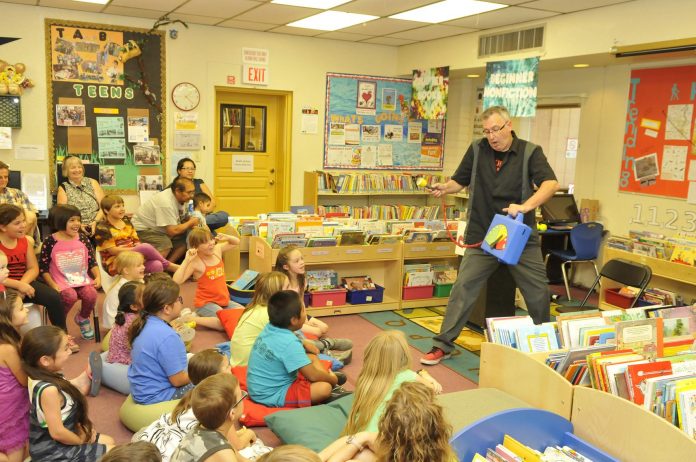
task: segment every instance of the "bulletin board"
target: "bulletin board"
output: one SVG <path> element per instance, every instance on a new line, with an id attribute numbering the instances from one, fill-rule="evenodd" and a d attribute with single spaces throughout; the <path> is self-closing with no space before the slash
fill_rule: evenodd
<path id="1" fill-rule="evenodd" d="M 324 153 L 323 168 L 328 169 L 439 170 L 443 168 L 445 120 L 409 120 L 412 85 L 412 79 L 406 79 L 348 74 L 328 73 L 327 78 Z"/>
<path id="2" fill-rule="evenodd" d="M 76 155 L 85 161 L 99 165 L 101 187 L 108 193 L 134 193 L 139 183 L 142 189 L 161 189 L 165 173 L 165 136 L 166 132 L 164 112 L 166 99 L 165 80 L 165 37 L 163 32 L 108 25 L 49 19 L 45 20 L 50 168 L 52 191 L 56 188 L 56 166 L 67 155 Z"/>
<path id="3" fill-rule="evenodd" d="M 695 194 L 694 185 L 696 181 L 696 132 L 694 128 L 694 102 L 696 95 L 696 65 L 666 68 L 633 70 L 631 74 L 619 189 L 621 191 L 684 199 Z M 690 182 L 692 191 L 690 195 Z"/>

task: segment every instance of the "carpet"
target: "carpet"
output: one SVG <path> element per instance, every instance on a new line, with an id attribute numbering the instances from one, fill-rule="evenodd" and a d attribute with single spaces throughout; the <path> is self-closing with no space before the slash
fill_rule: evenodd
<path id="1" fill-rule="evenodd" d="M 419 308 L 393 311 L 397 314 L 406 318 L 433 333 L 439 333 L 444 317 L 444 313 L 445 307 L 436 307 L 432 308 Z M 465 327 L 454 342 L 457 345 L 475 354 L 479 354 L 482 342 L 484 341 L 484 336 Z"/>
<path id="2" fill-rule="evenodd" d="M 395 311 L 389 311 L 359 314 L 359 316 L 383 330 L 395 329 L 404 332 L 410 345 L 423 353 L 427 353 L 432 347 L 432 340 L 433 334 L 436 330 L 431 331 L 414 321 L 439 316 L 433 309 L 418 309 L 403 310 L 403 315 Z M 478 384 L 478 376 L 480 357 L 457 344 L 451 358 L 439 364 Z M 410 318 L 404 315 L 413 316 L 414 312 L 425 316 Z"/>

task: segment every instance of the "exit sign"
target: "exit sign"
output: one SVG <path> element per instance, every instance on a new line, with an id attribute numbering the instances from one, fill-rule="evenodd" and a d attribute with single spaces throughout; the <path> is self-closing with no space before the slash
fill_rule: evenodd
<path id="1" fill-rule="evenodd" d="M 242 80 L 244 84 L 259 85 L 269 85 L 269 73 L 268 68 L 264 66 L 248 64 L 243 64 Z"/>

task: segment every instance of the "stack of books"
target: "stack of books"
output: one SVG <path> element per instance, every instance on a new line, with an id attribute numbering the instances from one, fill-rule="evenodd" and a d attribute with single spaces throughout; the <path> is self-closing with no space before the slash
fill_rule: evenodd
<path id="1" fill-rule="evenodd" d="M 404 286 L 409 287 L 424 286 L 433 285 L 433 272 L 430 264 L 404 264 Z"/>
<path id="2" fill-rule="evenodd" d="M 494 317 L 486 319 L 486 336 L 490 342 L 502 344 L 530 353 L 535 352 L 555 350 L 559 348 L 557 331 L 555 322 L 544 323 L 540 325 L 534 325 L 531 316 L 513 316 L 509 317 Z"/>

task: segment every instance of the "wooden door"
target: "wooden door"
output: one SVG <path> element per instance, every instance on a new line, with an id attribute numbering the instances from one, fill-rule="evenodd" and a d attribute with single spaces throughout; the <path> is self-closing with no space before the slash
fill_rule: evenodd
<path id="1" fill-rule="evenodd" d="M 218 208 L 234 216 L 249 215 L 287 210 L 289 206 L 290 188 L 290 109 L 292 105 L 291 93 L 229 88 L 216 88 L 216 103 L 215 194 Z M 239 151 L 223 149 L 221 132 L 224 122 L 221 117 L 221 107 L 224 103 L 247 107 L 264 108 L 266 112 L 265 139 L 263 143 L 245 143 Z M 233 171 L 233 156 L 251 156 L 253 160 L 253 172 Z M 257 117 L 253 123 L 260 123 Z"/>

